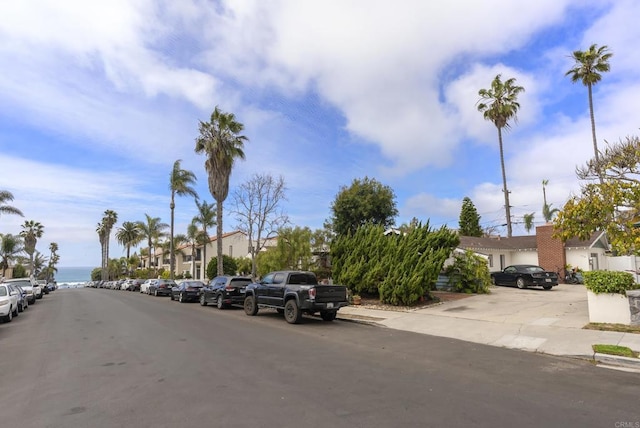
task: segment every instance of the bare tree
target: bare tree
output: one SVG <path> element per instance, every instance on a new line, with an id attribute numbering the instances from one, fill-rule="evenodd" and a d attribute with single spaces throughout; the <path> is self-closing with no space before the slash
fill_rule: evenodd
<path id="1" fill-rule="evenodd" d="M 248 236 L 249 244 L 249 250 L 252 260 L 252 277 L 256 278 L 256 259 L 257 255 L 269 239 L 276 236 L 279 229 L 289 222 L 287 215 L 281 210 L 280 203 L 286 200 L 285 193 L 286 189 L 284 180 L 282 176 L 275 178 L 269 174 L 254 174 L 249 180 L 241 185 L 233 194 L 234 204 L 232 211 L 236 216 L 238 223 L 237 228 Z"/>

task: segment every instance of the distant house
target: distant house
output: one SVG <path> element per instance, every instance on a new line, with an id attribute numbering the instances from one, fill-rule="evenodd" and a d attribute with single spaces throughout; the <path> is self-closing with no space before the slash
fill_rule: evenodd
<path id="1" fill-rule="evenodd" d="M 608 269 L 609 253 L 609 245 L 604 232 L 593 233 L 589 240 L 571 239 L 565 242 L 553 237 L 553 225 L 548 224 L 537 227 L 535 235 L 517 236 L 509 238 L 501 237 L 475 237 L 461 236 L 459 248 L 463 250 L 469 249 L 478 254 L 486 256 L 490 271 L 498 271 L 509 265 L 520 264 L 532 264 L 541 266 L 546 270 L 557 272 L 563 275 L 565 266 L 569 264 L 573 267 L 577 267 L 585 271 Z"/>

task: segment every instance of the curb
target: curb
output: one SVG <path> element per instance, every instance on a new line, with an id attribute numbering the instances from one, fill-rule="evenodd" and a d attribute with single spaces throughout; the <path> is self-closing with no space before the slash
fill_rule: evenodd
<path id="1" fill-rule="evenodd" d="M 640 358 L 633 358 L 621 356 L 612 355 L 608 354 L 594 353 L 593 360 L 598 364 L 605 365 L 611 367 L 632 369 L 640 371 Z"/>

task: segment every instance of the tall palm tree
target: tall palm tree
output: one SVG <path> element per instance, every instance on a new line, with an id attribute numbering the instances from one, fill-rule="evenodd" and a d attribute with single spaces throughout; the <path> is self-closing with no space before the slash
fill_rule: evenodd
<path id="1" fill-rule="evenodd" d="M 6 190 L 0 190 L 0 214 L 13 214 L 18 215 L 22 217 L 24 216 L 22 212 L 17 208 L 6 204 L 6 202 L 13 201 L 14 197 L 12 193 Z"/>
<path id="2" fill-rule="evenodd" d="M 159 217 L 152 217 L 145 213 L 146 221 L 139 221 L 137 222 L 142 232 L 143 239 L 147 239 L 148 248 L 149 264 L 148 268 L 151 269 L 152 258 L 154 254 L 153 251 L 153 245 L 156 240 L 165 235 L 163 231 L 170 226 L 165 223 L 163 223 Z"/>
<path id="3" fill-rule="evenodd" d="M 534 225 L 534 213 L 530 213 L 528 214 L 524 214 L 523 221 L 524 219 L 524 225 L 525 229 L 527 232 L 529 234 Z"/>
<path id="4" fill-rule="evenodd" d="M 601 73 L 610 71 L 609 59 L 613 56 L 606 45 L 600 47 L 596 44 L 592 44 L 587 50 L 583 51 L 578 50 L 573 52 L 571 57 L 575 62 L 574 66 L 564 74 L 570 77 L 573 83 L 580 81 L 588 88 L 588 97 L 591 125 L 593 146 L 596 166 L 601 185 L 603 180 L 599 158 L 599 151 L 597 145 L 596 131 L 595 124 L 593 102 L 592 87 L 602 79 Z"/>
<path id="5" fill-rule="evenodd" d="M 162 249 L 164 254 L 169 254 L 169 260 L 174 259 L 177 254 L 184 256 L 185 255 L 184 250 L 180 247 L 188 242 L 188 238 L 183 234 L 177 234 L 172 238 L 170 237 L 169 239 L 161 244 Z"/>
<path id="6" fill-rule="evenodd" d="M 126 258 L 129 259 L 130 257 L 130 251 L 131 247 L 134 247 L 141 243 L 144 238 L 142 234 L 142 230 L 137 222 L 126 221 L 123 222 L 121 227 L 118 228 L 115 236 L 117 241 L 126 248 Z"/>
<path id="7" fill-rule="evenodd" d="M 30 265 L 30 275 L 34 276 L 34 254 L 38 238 L 42 237 L 44 231 L 44 227 L 41 223 L 31 220 L 25 222 L 22 226 L 22 230 L 20 234 L 24 240 L 24 251 L 29 255 Z"/>
<path id="8" fill-rule="evenodd" d="M 174 243 L 174 220 L 175 198 L 176 195 L 180 196 L 191 195 L 197 200 L 198 199 L 198 195 L 196 191 L 192 186 L 196 181 L 196 176 L 192 171 L 181 169 L 181 160 L 175 160 L 172 171 L 170 175 L 170 181 L 169 188 L 171 192 L 171 196 L 170 209 L 171 213 L 170 228 L 170 246 L 169 250 L 170 258 L 170 278 L 174 280 L 175 258 L 173 245 Z"/>
<path id="9" fill-rule="evenodd" d="M 58 244 L 55 242 L 51 242 L 49 246 L 50 253 L 49 262 L 47 270 L 47 278 L 46 276 L 47 284 L 51 280 L 54 272 L 58 272 L 56 266 L 59 261 L 59 256 L 57 252 L 59 248 Z"/>
<path id="10" fill-rule="evenodd" d="M 199 244 L 200 242 L 203 246 L 201 268 L 201 278 L 204 279 L 206 275 L 206 250 L 209 243 L 209 238 L 208 229 L 216 225 L 216 206 L 214 203 L 208 204 L 205 200 L 200 203 L 196 199 L 196 203 L 198 211 L 197 215 L 193 218 L 193 222 L 202 227 L 202 234 Z"/>
<path id="11" fill-rule="evenodd" d="M 195 262 L 197 245 L 201 243 L 202 241 L 203 232 L 199 230 L 198 226 L 194 218 L 187 228 L 187 233 L 186 235 L 187 241 L 190 245 L 191 249 L 191 274 L 192 278 L 196 278 L 195 274 L 195 270 L 196 264 Z"/>
<path id="12" fill-rule="evenodd" d="M 37 251 L 36 251 L 34 255 L 34 277 L 37 278 L 40 274 L 46 267 L 48 263 L 48 257 Z"/>
<path id="13" fill-rule="evenodd" d="M 553 204 L 548 204 L 544 203 L 542 211 L 543 217 L 547 223 L 551 222 L 553 218 L 554 215 L 559 212 L 559 208 L 553 208 L 552 210 L 551 205 Z"/>
<path id="14" fill-rule="evenodd" d="M 548 185 L 549 181 L 548 179 L 544 179 L 542 180 L 543 198 L 543 206 L 546 205 L 547 205 L 546 192 L 546 186 Z"/>
<path id="15" fill-rule="evenodd" d="M 105 254 L 105 250 L 106 230 L 103 222 L 99 222 L 96 228 L 96 232 L 98 235 L 101 246 L 101 280 L 107 280 L 106 263 Z"/>
<path id="16" fill-rule="evenodd" d="M 0 265 L 2 268 L 2 277 L 4 277 L 7 270 L 16 259 L 24 250 L 20 237 L 15 235 L 9 234 L 5 234 L 0 237 Z"/>
<path id="17" fill-rule="evenodd" d="M 216 105 L 209 122 L 199 121 L 199 135 L 196 140 L 195 153 L 206 155 L 205 168 L 208 174 L 208 182 L 210 192 L 216 201 L 217 215 L 217 275 L 223 275 L 222 239 L 223 229 L 223 203 L 228 195 L 231 172 L 236 159 L 245 159 L 244 142 L 248 140 L 245 136 L 239 134 L 244 130 L 244 125 L 236 120 L 234 114 L 222 112 Z"/>
<path id="18" fill-rule="evenodd" d="M 505 201 L 505 210 L 507 225 L 507 236 L 512 237 L 512 229 L 509 198 L 509 192 L 507 186 L 503 149 L 502 128 L 509 130 L 510 126 L 509 122 L 512 118 L 517 123 L 517 113 L 520 107 L 518 100 L 518 95 L 524 91 L 524 87 L 515 85 L 515 78 L 509 78 L 503 82 L 499 73 L 493 80 L 489 89 L 480 89 L 478 93 L 480 98 L 477 104 L 478 111 L 482 112 L 485 120 L 491 121 L 496 127 L 498 131 L 499 149 L 503 183 L 503 190 Z"/>
<path id="19" fill-rule="evenodd" d="M 109 263 L 109 247 L 110 235 L 113 228 L 117 221 L 117 213 L 112 210 L 105 210 L 103 216 L 102 221 L 104 237 L 104 254 L 105 263 Z"/>

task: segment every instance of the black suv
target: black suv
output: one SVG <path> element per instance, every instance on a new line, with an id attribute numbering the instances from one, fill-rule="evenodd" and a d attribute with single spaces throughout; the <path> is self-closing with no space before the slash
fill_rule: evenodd
<path id="1" fill-rule="evenodd" d="M 224 276 L 219 276 L 211 280 L 209 284 L 202 288 L 200 295 L 200 305 L 205 306 L 209 303 L 215 303 L 220 310 L 231 305 L 243 305 L 245 296 L 245 287 L 252 282 L 250 277 L 236 276 Z"/>

